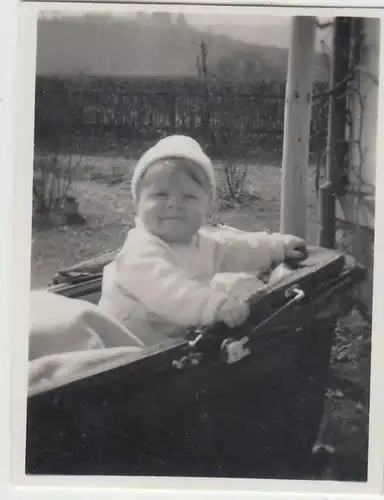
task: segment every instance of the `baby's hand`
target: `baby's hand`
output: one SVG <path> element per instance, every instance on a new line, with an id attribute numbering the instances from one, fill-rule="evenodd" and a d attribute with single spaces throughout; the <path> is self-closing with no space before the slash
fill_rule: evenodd
<path id="1" fill-rule="evenodd" d="M 230 327 L 234 327 L 239 325 L 245 322 L 249 315 L 249 308 L 246 302 L 239 300 L 235 298 L 230 298 L 221 306 L 216 315 L 216 320 L 221 321 L 225 323 Z"/>
<path id="2" fill-rule="evenodd" d="M 304 240 L 295 236 L 291 235 L 284 235 L 284 250 L 286 259 L 299 259 L 303 258 L 306 254 L 306 245 Z"/>

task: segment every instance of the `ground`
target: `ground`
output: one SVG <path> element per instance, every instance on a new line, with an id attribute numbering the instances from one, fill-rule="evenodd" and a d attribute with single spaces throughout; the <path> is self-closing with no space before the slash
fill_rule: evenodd
<path id="1" fill-rule="evenodd" d="M 57 270 L 119 247 L 123 243 L 127 229 L 132 224 L 134 215 L 131 200 L 129 183 L 132 163 L 123 158 L 83 157 L 73 185 L 73 192 L 79 203 L 79 211 L 87 218 L 84 226 L 65 226 L 42 230 L 33 229 L 33 237 L 31 267 L 31 288 L 46 287 Z M 368 427 L 369 365 L 370 326 L 364 322 L 356 311 L 340 323 L 332 359 L 332 370 L 336 377 L 328 392 L 326 415 L 327 424 L 322 437 L 326 443 L 335 447 L 336 451 L 329 462 L 324 478 L 344 480 L 365 480 Z M 219 221 L 244 230 L 279 230 L 280 190 L 280 169 L 276 167 L 249 165 L 248 172 L 247 189 L 251 191 L 250 199 L 236 205 L 222 199 L 214 208 L 211 215 L 211 223 Z M 316 242 L 318 227 L 314 169 L 309 169 L 308 186 L 307 241 L 312 244 Z M 216 167 L 220 173 L 220 164 Z"/>

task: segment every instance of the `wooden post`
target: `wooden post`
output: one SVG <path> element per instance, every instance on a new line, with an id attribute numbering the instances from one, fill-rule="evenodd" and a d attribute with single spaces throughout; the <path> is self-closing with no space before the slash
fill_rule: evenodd
<path id="1" fill-rule="evenodd" d="M 320 204 L 320 230 L 318 242 L 320 246 L 335 248 L 336 238 L 336 197 L 342 187 L 343 177 L 345 177 L 348 166 L 346 162 L 347 156 L 346 128 L 347 124 L 347 97 L 346 92 L 348 84 L 346 80 L 349 71 L 350 33 L 350 18 L 336 18 L 333 33 L 332 68 L 330 85 L 332 92 L 329 101 L 327 150 L 327 187 L 322 191 L 327 191 L 327 207 L 325 213 Z"/>
<path id="2" fill-rule="evenodd" d="M 334 248 L 334 232 L 329 230 L 330 227 L 334 227 L 335 214 L 334 209 L 334 194 L 331 182 L 327 181 L 320 187 L 319 200 L 319 216 L 320 226 L 318 236 L 318 245 L 322 247 L 331 249 Z"/>
<path id="3" fill-rule="evenodd" d="M 207 46 L 204 40 L 201 40 L 200 45 L 201 56 L 200 67 L 200 78 L 203 83 L 204 93 L 204 107 L 202 119 L 202 126 L 203 144 L 212 146 L 212 136 L 213 136 L 210 125 L 211 109 L 210 94 L 208 78 L 207 53 Z"/>
<path id="4" fill-rule="evenodd" d="M 281 208 L 280 229 L 282 233 L 294 234 L 299 237 L 305 238 L 306 219 L 306 184 L 308 165 L 311 112 L 316 21 L 314 17 L 294 17 L 292 26 L 291 43 L 288 66 L 285 109 L 281 199 Z"/>

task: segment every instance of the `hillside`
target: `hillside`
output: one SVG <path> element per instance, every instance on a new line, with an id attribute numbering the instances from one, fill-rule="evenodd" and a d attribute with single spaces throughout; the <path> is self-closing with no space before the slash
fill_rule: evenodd
<path id="1" fill-rule="evenodd" d="M 151 15 L 141 14 L 134 18 L 123 18 L 89 15 L 81 17 L 69 17 L 46 19 L 40 19 L 38 23 L 37 58 L 37 74 L 76 75 L 81 74 L 99 76 L 141 76 L 194 77 L 197 73 L 197 59 L 200 53 L 200 43 L 203 38 L 206 43 L 208 55 L 207 60 L 209 73 L 217 77 L 243 81 L 250 80 L 284 80 L 287 70 L 288 50 L 282 48 L 247 44 L 224 35 L 204 33 L 198 29 L 187 24 L 185 18 L 180 14 L 175 21 L 167 14 L 155 13 Z M 322 54 L 318 54 L 316 64 L 316 80 L 324 80 L 325 76 Z"/>

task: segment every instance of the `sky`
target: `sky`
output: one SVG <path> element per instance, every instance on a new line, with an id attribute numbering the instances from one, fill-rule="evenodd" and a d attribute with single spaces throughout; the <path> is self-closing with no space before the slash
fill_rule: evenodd
<path id="1" fill-rule="evenodd" d="M 183 11 L 179 10 L 175 12 L 182 12 L 190 25 L 198 29 L 216 34 L 226 35 L 244 42 L 281 47 L 289 47 L 292 16 L 261 15 L 253 8 L 249 9 L 245 14 L 243 9 L 227 8 L 221 10 L 221 12 L 217 12 L 217 7 L 212 11 L 199 12 L 194 9 L 190 11 L 183 7 Z M 328 28 L 327 30 L 317 30 L 316 43 L 317 49 L 320 49 L 323 41 L 329 46 L 331 46 L 331 32 Z M 77 14 L 81 16 L 85 11 L 84 7 L 81 9 L 60 11 L 54 15 L 60 15 Z M 143 4 L 134 12 L 129 12 L 123 11 L 115 12 L 115 15 L 129 17 L 134 16 L 143 9 Z M 96 12 L 112 14 L 110 9 L 106 11 L 106 7 L 99 8 L 95 8 L 92 12 Z M 44 17 L 50 17 L 51 13 L 45 12 Z M 152 10 L 159 10 L 158 5 L 157 7 Z"/>
<path id="2" fill-rule="evenodd" d="M 290 41 L 292 17 L 278 16 L 242 16 L 229 15 L 215 16 L 215 20 L 201 16 L 195 15 L 186 16 L 189 23 L 210 31 L 215 34 L 222 34 L 227 35 L 248 43 L 255 43 L 263 45 L 269 45 L 281 47 L 289 47 Z M 329 46 L 332 43 L 330 30 L 321 31 L 317 29 L 316 44 L 317 48 L 320 48 L 323 38 Z"/>

